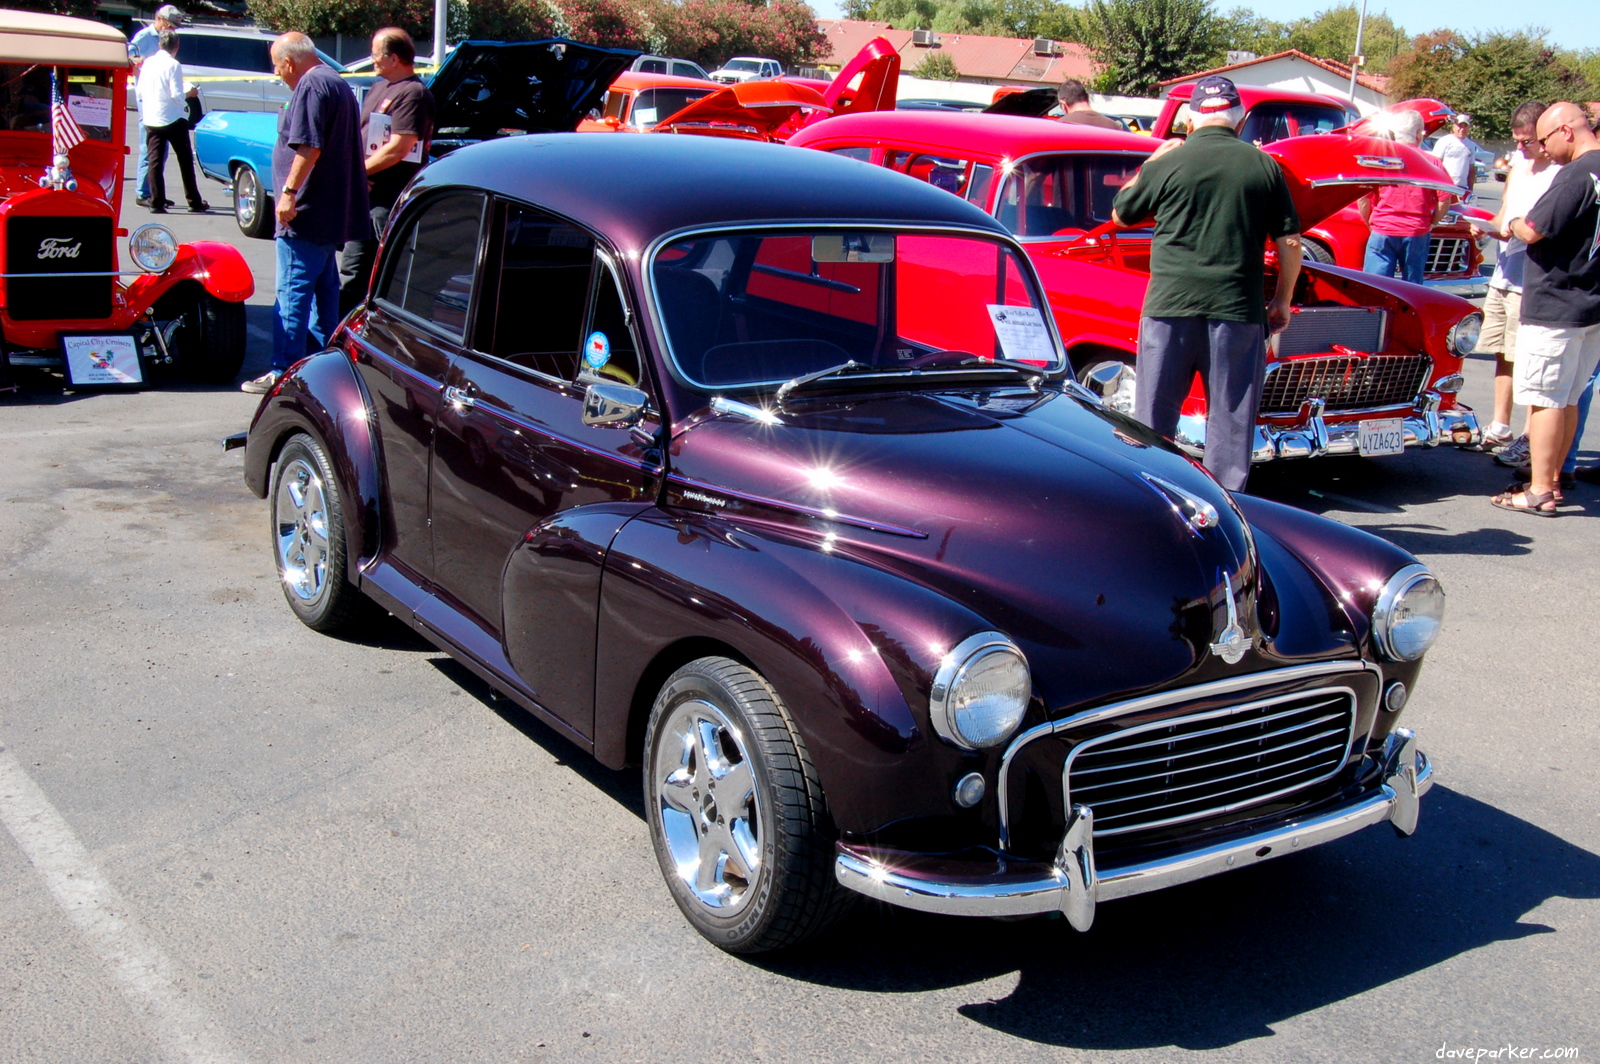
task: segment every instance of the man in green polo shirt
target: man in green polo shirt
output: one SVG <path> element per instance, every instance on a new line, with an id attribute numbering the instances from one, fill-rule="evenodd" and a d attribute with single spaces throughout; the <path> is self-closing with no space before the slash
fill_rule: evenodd
<path id="1" fill-rule="evenodd" d="M 1264 378 L 1266 337 L 1288 326 L 1293 289 L 1301 267 L 1300 224 L 1283 172 L 1271 156 L 1237 138 L 1236 130 L 1244 116 L 1238 92 L 1230 79 L 1212 75 L 1197 83 L 1190 106 L 1195 125 L 1187 140 L 1163 143 L 1116 196 L 1112 218 L 1120 226 L 1155 223 L 1150 262 L 1151 279 L 1143 305 L 1136 365 L 1135 416 L 1166 437 L 1175 435 L 1182 403 L 1197 372 L 1204 378 L 1207 403 L 1204 465 L 1230 490 L 1243 490 L 1248 477 L 1256 417 Z M 1264 250 L 1268 237 L 1277 243 L 1279 271 L 1271 304 L 1264 303 Z"/>

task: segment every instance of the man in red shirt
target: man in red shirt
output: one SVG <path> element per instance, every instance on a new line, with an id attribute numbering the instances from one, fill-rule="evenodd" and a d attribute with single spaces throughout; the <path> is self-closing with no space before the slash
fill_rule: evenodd
<path id="1" fill-rule="evenodd" d="M 1434 190 L 1403 186 L 1391 186 L 1379 190 L 1376 194 L 1361 201 L 1360 212 L 1371 228 L 1363 270 L 1383 276 L 1396 276 L 1416 284 L 1423 283 L 1430 232 L 1450 206 L 1450 200 Z M 1393 140 L 1415 146 L 1420 144 L 1423 128 L 1421 115 L 1413 111 L 1404 111 L 1392 116 Z"/>

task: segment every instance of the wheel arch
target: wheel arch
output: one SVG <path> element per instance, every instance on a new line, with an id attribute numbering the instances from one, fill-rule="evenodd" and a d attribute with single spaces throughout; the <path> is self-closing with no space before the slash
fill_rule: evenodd
<path id="1" fill-rule="evenodd" d="M 661 649 L 645 666 L 636 683 L 630 703 L 624 736 L 624 755 L 626 765 L 642 764 L 647 726 L 656 696 L 671 675 L 682 666 L 701 658 L 719 656 L 736 661 L 760 672 L 738 649 L 725 641 L 702 635 L 683 637 Z"/>
<path id="2" fill-rule="evenodd" d="M 1076 373 L 1096 360 L 1108 358 L 1131 363 L 1136 357 L 1136 350 L 1128 348 L 1104 338 L 1079 339 L 1068 345 L 1069 360 Z"/>
<path id="3" fill-rule="evenodd" d="M 333 464 L 344 505 L 348 567 L 353 580 L 364 563 L 376 554 L 380 544 L 381 480 L 378 463 L 378 443 L 370 418 L 366 392 L 349 360 L 337 349 L 320 353 L 295 366 L 263 400 L 252 421 L 245 448 L 244 477 L 247 486 L 258 498 L 267 498 L 273 466 L 286 442 L 296 433 L 305 432 L 318 441 Z"/>
<path id="4" fill-rule="evenodd" d="M 127 286 L 126 295 L 131 316 L 137 318 L 178 286 L 190 282 L 196 283 L 206 292 L 225 302 L 242 303 L 256 292 L 253 276 L 240 251 L 232 245 L 214 241 L 196 241 L 179 245 L 176 260 L 161 274 L 142 274 Z"/>

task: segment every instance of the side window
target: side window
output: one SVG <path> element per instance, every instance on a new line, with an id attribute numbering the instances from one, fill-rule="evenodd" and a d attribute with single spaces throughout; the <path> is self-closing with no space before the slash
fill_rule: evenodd
<path id="1" fill-rule="evenodd" d="M 440 196 L 423 205 L 419 214 L 413 215 L 391 254 L 378 298 L 427 322 L 458 340 L 464 338 L 471 297 L 484 197 L 478 193 L 453 193 Z"/>
<path id="2" fill-rule="evenodd" d="M 504 209 L 500 270 L 492 312 L 484 319 L 492 322 L 487 352 L 500 359 L 561 379 L 571 379 L 575 374 L 587 309 L 594 252 L 594 240 L 585 232 L 564 221 L 525 206 L 509 203 Z"/>
<path id="3" fill-rule="evenodd" d="M 965 191 L 965 198 L 981 208 L 986 206 L 994 172 L 993 167 L 983 164 L 975 164 L 968 179 Z"/>
<path id="4" fill-rule="evenodd" d="M 655 59 L 647 59 L 641 64 L 639 69 L 643 72 L 662 74 L 667 73 L 666 64 L 663 60 Z"/>
<path id="5" fill-rule="evenodd" d="M 616 382 L 638 387 L 642 378 L 638 357 L 627 322 L 622 296 L 614 272 L 603 260 L 597 259 L 594 270 L 595 288 L 592 312 L 580 362 L 578 377 L 579 381 Z"/>
<path id="6" fill-rule="evenodd" d="M 629 93 L 613 89 L 607 92 L 604 109 L 604 117 L 613 118 L 621 122 L 625 121 Z"/>
<path id="7" fill-rule="evenodd" d="M 873 149 L 869 147 L 843 147 L 830 149 L 828 153 L 870 163 Z"/>

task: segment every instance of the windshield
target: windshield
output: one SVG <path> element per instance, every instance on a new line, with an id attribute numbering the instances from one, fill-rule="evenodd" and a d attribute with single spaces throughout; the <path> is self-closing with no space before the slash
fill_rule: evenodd
<path id="1" fill-rule="evenodd" d="M 743 59 L 735 59 L 729 61 L 723 69 L 730 71 L 741 71 L 759 72 L 761 65 L 758 61 Z"/>
<path id="2" fill-rule="evenodd" d="M 1146 156 L 1134 153 L 1110 154 L 1064 153 L 1034 157 L 1020 164 L 1006 180 L 996 212 L 998 219 L 1017 236 L 1026 238 L 1078 235 L 1109 221 L 1116 193 L 1131 179 Z"/>
<path id="3" fill-rule="evenodd" d="M 667 87 L 642 90 L 638 93 L 630 124 L 642 128 L 647 128 L 680 111 L 690 103 L 716 91 L 715 85 L 703 89 L 695 88 Z"/>
<path id="4" fill-rule="evenodd" d="M 1251 109 L 1239 131 L 1240 140 L 1260 144 L 1266 144 L 1296 136 L 1327 133 L 1350 124 L 1356 119 L 1340 107 L 1293 103 L 1262 103 Z"/>
<path id="5" fill-rule="evenodd" d="M 751 232 L 690 237 L 659 250 L 650 269 L 654 296 L 672 357 L 682 376 L 706 390 L 738 386 L 771 386 L 853 360 L 885 371 L 950 367 L 972 360 L 1000 358 L 1032 364 L 1053 372 L 1065 363 L 1047 322 L 1048 308 L 1025 261 L 1008 247 L 982 237 L 861 230 L 820 229 L 813 231 Z"/>
<path id="6" fill-rule="evenodd" d="M 4 121 L 3 129 L 15 131 L 50 132 L 51 128 L 51 67 L 47 65 L 0 63 L 0 121 Z M 77 69 L 57 68 L 61 88 L 72 116 L 88 138 L 103 141 L 112 140 L 112 78 L 124 72 L 107 69 Z"/>

